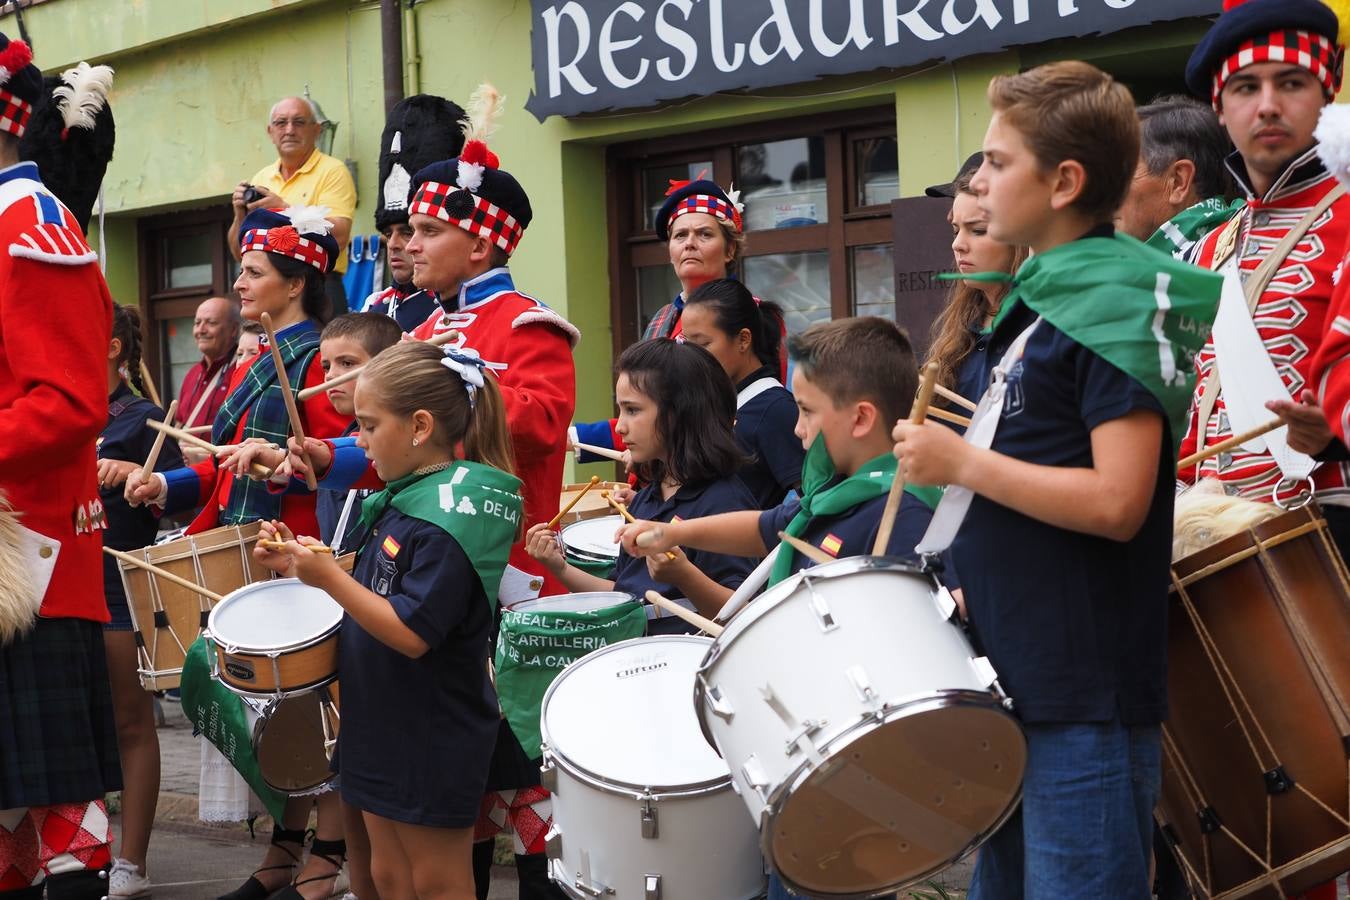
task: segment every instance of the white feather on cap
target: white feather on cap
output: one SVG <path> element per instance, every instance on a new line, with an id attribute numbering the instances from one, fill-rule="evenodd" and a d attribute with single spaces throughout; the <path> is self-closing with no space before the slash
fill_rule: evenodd
<path id="1" fill-rule="evenodd" d="M 329 207 L 323 206 L 293 206 L 281 211 L 281 214 L 289 219 L 296 230 L 302 234 L 319 234 L 326 235 L 330 234 L 334 226 L 327 218 L 331 211 Z"/>
<path id="2" fill-rule="evenodd" d="M 92 130 L 95 126 L 98 113 L 104 108 L 113 82 L 114 70 L 106 65 L 91 66 L 86 62 L 81 61 L 74 67 L 63 72 L 61 76 L 65 84 L 52 90 L 66 128 L 78 127 Z"/>
<path id="3" fill-rule="evenodd" d="M 1350 188 L 1350 107 L 1339 104 L 1328 104 L 1323 109 L 1313 135 L 1318 142 L 1318 155 L 1326 167 L 1344 185 Z"/>
<path id="4" fill-rule="evenodd" d="M 501 105 L 504 98 L 495 86 L 486 82 L 481 84 L 470 97 L 466 112 L 465 142 L 477 140 L 486 144 L 496 130 L 501 111 Z"/>

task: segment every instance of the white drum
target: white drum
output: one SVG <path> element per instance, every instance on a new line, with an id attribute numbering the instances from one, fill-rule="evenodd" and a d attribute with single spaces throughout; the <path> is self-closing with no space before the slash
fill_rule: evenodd
<path id="1" fill-rule="evenodd" d="M 976 847 L 1012 813 L 1018 803 L 1026 753 L 1021 727 L 1007 710 L 991 666 L 975 655 L 962 630 L 951 621 L 952 599 L 921 571 L 886 558 L 854 557 L 809 569 L 771 588 L 730 621 L 703 661 L 696 680 L 695 700 L 701 725 L 729 766 L 739 794 L 760 826 L 763 853 L 791 890 L 814 896 L 875 896 L 926 879 Z"/>
<path id="2" fill-rule="evenodd" d="M 695 671 L 712 641 L 687 634 L 631 639 L 593 652 L 562 671 L 544 696 L 542 711 L 544 785 L 552 792 L 554 824 L 547 838 L 551 877 L 569 897 L 631 900 L 743 900 L 764 895 L 765 872 L 758 846 L 755 824 L 735 794 L 727 767 L 702 738 L 691 702 Z"/>
<path id="3" fill-rule="evenodd" d="M 624 523 L 624 519 L 618 514 L 585 520 L 564 526 L 560 532 L 566 555 L 588 561 L 615 561 L 618 557 L 619 546 L 613 536 Z"/>
<path id="4" fill-rule="evenodd" d="M 238 694 L 258 697 L 285 696 L 328 684 L 337 677 L 337 644 L 343 609 L 326 593 L 291 577 L 247 585 L 228 594 L 212 609 L 207 622 L 207 646 L 212 649 L 212 675 Z"/>

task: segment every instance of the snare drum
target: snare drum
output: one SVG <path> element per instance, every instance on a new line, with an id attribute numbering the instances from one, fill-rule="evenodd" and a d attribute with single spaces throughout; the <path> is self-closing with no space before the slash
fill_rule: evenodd
<path id="1" fill-rule="evenodd" d="M 161 690 L 179 687 L 185 653 L 201 632 L 211 608 L 211 601 L 204 595 L 162 579 L 149 571 L 118 561 L 137 643 L 138 669 L 144 689 Z M 224 526 L 129 552 L 145 561 L 222 595 L 246 585 L 271 579 L 272 573 L 253 559 L 251 551 L 259 536 L 260 522 L 242 526 Z"/>
<path id="2" fill-rule="evenodd" d="M 331 683 L 337 675 L 338 630 L 344 610 L 323 591 L 291 577 L 242 587 L 225 597 L 210 613 L 206 635 L 213 648 L 213 675 L 237 694 L 258 697 L 279 697 Z"/>
<path id="3" fill-rule="evenodd" d="M 576 522 L 562 528 L 561 537 L 567 561 L 578 568 L 603 578 L 612 578 L 619 552 L 619 546 L 613 536 L 624 523 L 623 517 L 616 515 L 608 515 Z"/>
<path id="4" fill-rule="evenodd" d="M 329 686 L 295 695 L 271 699 L 253 727 L 252 743 L 262 777 L 269 786 L 280 792 L 291 794 L 310 792 L 332 781 L 337 776 L 328 769 L 339 726 L 339 712 L 336 700 L 338 687 L 335 682 Z"/>
<path id="5" fill-rule="evenodd" d="M 1162 791 L 1156 814 L 1197 898 L 1239 897 L 1263 900 L 1296 896 L 1350 869 L 1350 792 L 1346 748 L 1350 746 L 1350 588 L 1344 564 L 1315 505 L 1278 516 L 1175 562 L 1168 625 L 1168 681 L 1170 716 L 1163 729 Z"/>
<path id="6" fill-rule="evenodd" d="M 543 701 L 543 784 L 552 792 L 553 826 L 547 837 L 550 877 L 572 898 L 612 897 L 616 900 L 742 900 L 763 896 L 765 879 L 754 822 L 734 792 L 728 767 L 703 740 L 690 699 L 696 668 L 711 644 L 710 639 L 681 634 L 625 641 L 596 651 L 565 669 L 551 685 Z"/>
<path id="7" fill-rule="evenodd" d="M 853 557 L 805 570 L 769 589 L 734 618 L 710 648 L 696 678 L 695 700 L 702 729 L 729 765 L 741 798 L 759 824 L 763 853 L 791 891 L 813 895 L 872 896 L 923 880 L 954 862 L 988 837 L 1016 808 L 1026 757 L 1025 741 L 986 659 L 976 657 L 962 630 L 950 619 L 954 604 L 927 573 L 887 558 Z"/>
<path id="8" fill-rule="evenodd" d="M 563 525 L 611 515 L 612 509 L 600 492 L 605 491 L 614 491 L 628 488 L 627 483 L 611 482 L 599 482 L 592 487 L 585 483 L 564 485 L 561 492 L 559 509 L 565 509 L 575 496 L 590 487 L 573 508 L 563 515 L 560 521 Z"/>

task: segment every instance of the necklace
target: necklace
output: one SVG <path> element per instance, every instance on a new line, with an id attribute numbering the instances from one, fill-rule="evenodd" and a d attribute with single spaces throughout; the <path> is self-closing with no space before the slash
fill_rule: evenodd
<path id="1" fill-rule="evenodd" d="M 412 474 L 416 476 L 421 476 L 429 474 L 449 468 L 453 461 L 445 461 L 443 462 L 431 464 L 415 469 Z"/>

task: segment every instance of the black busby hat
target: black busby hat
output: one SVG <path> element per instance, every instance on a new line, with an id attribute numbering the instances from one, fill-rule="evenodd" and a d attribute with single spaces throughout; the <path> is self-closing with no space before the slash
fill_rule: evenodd
<path id="1" fill-rule="evenodd" d="M 713 181 L 704 178 L 690 181 L 672 180 L 665 200 L 655 215 L 655 227 L 658 237 L 663 241 L 668 240 L 669 222 L 685 213 L 696 212 L 708 214 L 728 223 L 738 232 L 743 230 L 742 212 L 744 207 L 739 200 L 739 191 L 733 190 L 725 191 Z"/>
<path id="2" fill-rule="evenodd" d="M 1188 87 L 1196 96 L 1210 100 L 1217 110 L 1223 84 L 1232 73 L 1244 66 L 1260 62 L 1284 62 L 1308 68 L 1322 84 L 1329 100 L 1340 87 L 1342 51 L 1338 44 L 1339 23 L 1336 14 L 1319 0 L 1225 0 L 1224 11 L 1194 50 L 1186 66 L 1185 79 Z"/>
<path id="3" fill-rule="evenodd" d="M 491 134 L 501 99 L 500 94 L 491 85 L 483 84 L 470 99 L 465 143 L 458 157 L 429 165 L 417 172 L 413 179 L 409 213 L 429 215 L 450 223 L 466 231 L 486 238 L 509 256 L 515 249 L 532 219 L 532 212 L 527 194 L 514 176 L 500 168 L 498 157 L 487 146 L 486 139 Z"/>
<path id="4" fill-rule="evenodd" d="M 325 217 L 329 211 L 327 207 L 298 206 L 284 209 L 258 209 L 248 213 L 240 227 L 240 243 L 242 253 L 255 250 L 283 255 L 301 261 L 324 273 L 331 272 L 342 250 L 330 233 L 334 224 Z"/>
<path id="5" fill-rule="evenodd" d="M 966 159 L 951 182 L 930 186 L 925 189 L 925 195 L 929 197 L 954 199 L 957 192 L 957 183 L 964 177 L 972 176 L 983 164 L 983 152 L 977 151 Z"/>
<path id="6" fill-rule="evenodd" d="M 20 157 L 37 163 L 43 184 L 69 209 L 86 232 L 115 145 L 115 123 L 107 98 L 113 79 L 113 70 L 107 66 L 92 66 L 82 62 L 58 76 L 48 76 L 44 82 L 44 89 L 35 104 L 25 133 L 20 142 Z"/>
<path id="7" fill-rule="evenodd" d="M 377 230 L 383 231 L 390 226 L 407 222 L 413 174 L 437 161 L 459 156 L 464 144 L 463 121 L 466 113 L 460 106 L 441 97 L 425 94 L 418 94 L 401 100 L 390 113 L 382 136 L 379 175 L 379 190 L 374 218 Z"/>

